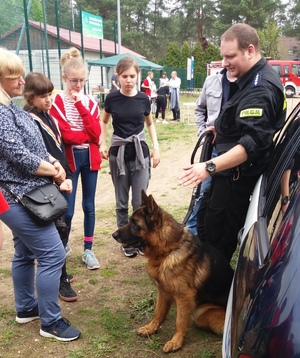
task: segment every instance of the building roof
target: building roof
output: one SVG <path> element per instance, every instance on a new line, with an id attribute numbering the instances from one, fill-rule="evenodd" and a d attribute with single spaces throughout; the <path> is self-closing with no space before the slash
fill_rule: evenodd
<path id="1" fill-rule="evenodd" d="M 60 40 L 70 44 L 70 46 L 74 46 L 81 49 L 81 33 L 73 31 L 68 30 L 60 27 L 59 32 Z M 100 51 L 100 40 L 95 38 L 84 36 L 83 44 L 85 51 L 97 52 L 98 54 Z M 106 55 L 115 55 L 115 42 L 110 40 L 102 39 L 102 52 Z M 50 35 L 57 38 L 57 26 L 47 25 L 46 27 L 48 35 Z M 3 39 L 11 34 L 21 28 L 23 24 L 21 23 L 4 33 L 0 38 Z M 29 25 L 39 30 L 44 30 L 44 24 L 42 23 L 29 20 Z M 121 53 L 130 53 L 141 58 L 145 58 L 145 57 L 121 45 Z M 116 43 L 117 49 L 118 47 Z"/>
<path id="2" fill-rule="evenodd" d="M 296 57 L 300 57 L 300 41 L 298 38 L 292 37 L 280 37 L 278 43 L 278 51 L 279 59 L 288 59 L 290 60 Z"/>

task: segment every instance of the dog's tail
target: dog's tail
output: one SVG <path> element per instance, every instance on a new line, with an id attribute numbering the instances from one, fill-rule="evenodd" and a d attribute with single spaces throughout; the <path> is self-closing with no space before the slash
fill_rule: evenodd
<path id="1" fill-rule="evenodd" d="M 218 334 L 223 334 L 225 315 L 225 308 L 221 306 L 210 304 L 209 303 L 198 306 L 195 310 L 193 314 L 193 320 L 197 326 L 204 329 L 211 330 Z"/>

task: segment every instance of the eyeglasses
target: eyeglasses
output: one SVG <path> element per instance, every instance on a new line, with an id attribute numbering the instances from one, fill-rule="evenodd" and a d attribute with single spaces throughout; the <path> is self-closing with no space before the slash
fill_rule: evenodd
<path id="1" fill-rule="evenodd" d="M 72 85 L 76 85 L 77 83 L 84 84 L 88 81 L 85 79 L 70 79 L 66 77 Z"/>

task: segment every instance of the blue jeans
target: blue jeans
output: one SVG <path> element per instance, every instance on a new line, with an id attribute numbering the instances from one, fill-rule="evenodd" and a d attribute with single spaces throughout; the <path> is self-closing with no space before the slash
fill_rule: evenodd
<path id="1" fill-rule="evenodd" d="M 29 216 L 25 210 L 21 205 L 16 203 L 11 205 L 8 211 L 0 215 L 0 219 L 11 229 L 14 237 L 14 256 L 12 262 L 12 276 L 14 288 L 15 302 L 15 306 L 18 313 L 33 308 L 38 303 L 39 314 L 42 325 L 50 325 L 61 318 L 61 309 L 58 302 L 58 294 L 62 267 L 65 261 L 65 251 L 59 235 L 54 223 L 50 223 L 44 226 L 38 226 Z M 35 258 L 37 262 L 36 283 L 37 299 L 34 292 L 35 270 Z"/>
<path id="2" fill-rule="evenodd" d="M 197 226 L 197 214 L 199 210 L 201 204 L 201 200 L 205 191 L 210 188 L 211 182 L 211 177 L 209 177 L 202 182 L 200 191 L 199 196 L 197 199 L 194 209 L 191 214 L 188 220 L 186 225 L 188 230 L 197 236 L 198 235 Z"/>
<path id="3" fill-rule="evenodd" d="M 200 191 L 199 196 L 197 199 L 194 209 L 189 218 L 186 225 L 188 230 L 197 236 L 198 235 L 197 226 L 197 214 L 199 210 L 201 204 L 201 200 L 203 196 L 205 191 L 209 189 L 211 184 L 211 177 L 206 178 L 201 184 L 201 188 Z M 214 158 L 218 155 L 214 147 L 212 153 L 212 158 Z"/>
<path id="4" fill-rule="evenodd" d="M 94 233 L 95 221 L 95 196 L 97 183 L 98 171 L 90 171 L 89 149 L 81 149 L 79 150 L 75 149 L 73 150 L 76 167 L 76 171 L 74 172 L 72 177 L 73 189 L 71 194 L 64 194 L 69 206 L 68 210 L 65 214 L 65 221 L 68 227 L 69 233 L 71 229 L 71 222 L 74 215 L 77 188 L 78 184 L 79 175 L 81 175 L 82 193 L 82 207 L 84 214 L 84 236 L 89 237 L 93 237 Z"/>

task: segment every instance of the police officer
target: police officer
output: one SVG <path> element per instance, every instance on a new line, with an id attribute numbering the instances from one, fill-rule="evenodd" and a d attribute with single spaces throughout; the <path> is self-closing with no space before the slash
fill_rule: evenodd
<path id="1" fill-rule="evenodd" d="M 256 30 L 249 25 L 240 23 L 232 26 L 221 36 L 221 54 L 224 60 L 224 66 L 232 76 L 237 77 L 237 81 L 230 85 L 229 101 L 224 105 L 220 114 L 215 123 L 216 136 L 214 145 L 219 156 L 205 163 L 199 163 L 185 167 L 184 172 L 180 179 L 181 184 L 194 187 L 208 177 L 212 175 L 212 183 L 208 206 L 205 215 L 205 234 L 203 238 L 222 252 L 230 260 L 236 248 L 238 231 L 242 228 L 248 208 L 250 196 L 257 180 L 264 170 L 273 151 L 273 136 L 284 124 L 286 113 L 286 102 L 282 84 L 276 73 L 261 56 L 258 36 Z"/>

